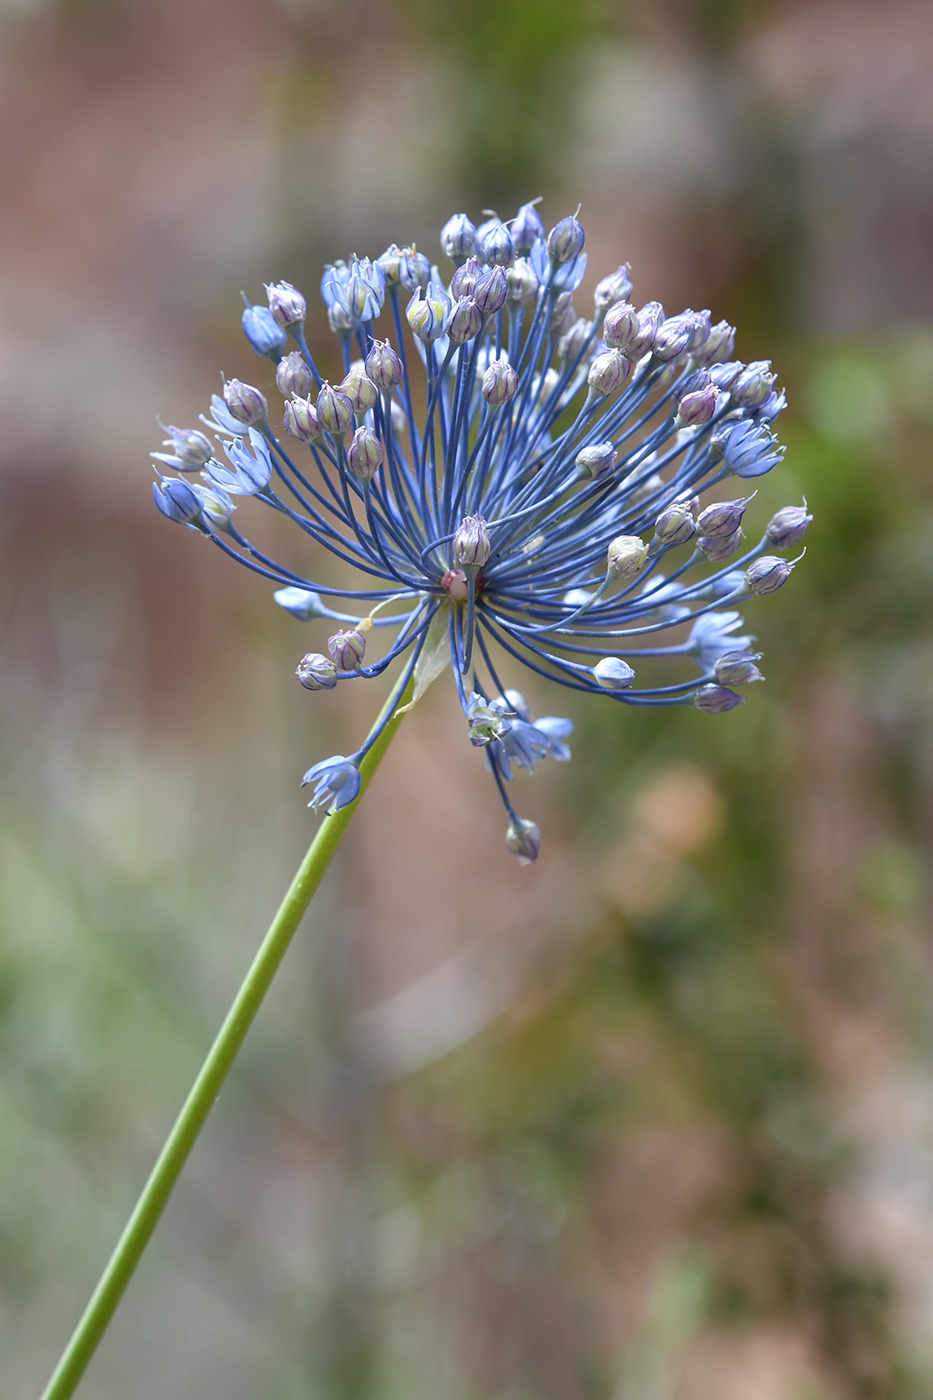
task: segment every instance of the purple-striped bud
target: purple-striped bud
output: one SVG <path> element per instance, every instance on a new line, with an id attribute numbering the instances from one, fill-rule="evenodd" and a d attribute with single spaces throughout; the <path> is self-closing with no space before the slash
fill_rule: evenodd
<path id="1" fill-rule="evenodd" d="M 561 338 L 558 344 L 558 353 L 561 360 L 570 361 L 577 359 L 582 353 L 592 339 L 594 327 L 592 322 L 579 318 Z"/>
<path id="2" fill-rule="evenodd" d="M 696 523 L 688 504 L 682 503 L 674 503 L 663 511 L 657 518 L 655 525 L 655 535 L 660 542 L 667 545 L 677 545 L 685 543 L 691 539 L 696 532 Z"/>
<path id="3" fill-rule="evenodd" d="M 592 669 L 592 674 L 598 685 L 609 690 L 621 690 L 630 688 L 635 678 L 635 671 L 626 661 L 617 657 L 604 657 Z"/>
<path id="4" fill-rule="evenodd" d="M 350 398 L 340 389 L 325 383 L 319 393 L 316 402 L 317 417 L 325 430 L 335 437 L 342 437 L 353 420 L 353 408 Z"/>
<path id="5" fill-rule="evenodd" d="M 688 427 L 702 426 L 710 422 L 715 413 L 720 390 L 710 384 L 705 387 L 685 394 L 678 400 L 678 412 L 679 426 Z"/>
<path id="6" fill-rule="evenodd" d="M 615 303 L 627 301 L 633 289 L 633 283 L 630 275 L 631 265 L 627 263 L 619 266 L 615 272 L 606 276 L 598 283 L 594 293 L 594 304 L 597 312 L 608 310 Z"/>
<path id="7" fill-rule="evenodd" d="M 536 863 L 540 851 L 541 841 L 540 828 L 532 821 L 516 817 L 511 819 L 506 835 L 506 843 L 509 850 L 516 858 L 519 865 L 524 866 Z"/>
<path id="8" fill-rule="evenodd" d="M 767 527 L 766 534 L 770 542 L 778 548 L 789 548 L 797 545 L 804 536 L 813 518 L 804 507 L 789 506 L 780 509 L 772 518 Z"/>
<path id="9" fill-rule="evenodd" d="M 365 482 L 370 480 L 385 459 L 385 449 L 383 443 L 364 425 L 355 430 L 347 455 L 349 469 L 357 479 Z"/>
<path id="10" fill-rule="evenodd" d="M 485 261 L 492 266 L 507 267 L 514 263 L 516 252 L 512 237 L 507 227 L 501 223 L 496 223 L 483 237 L 482 250 Z"/>
<path id="11" fill-rule="evenodd" d="M 362 632 L 355 629 L 340 629 L 328 639 L 328 651 L 338 671 L 353 671 L 359 667 L 366 650 L 366 639 Z"/>
<path id="12" fill-rule="evenodd" d="M 295 397 L 284 406 L 283 425 L 289 436 L 306 443 L 314 443 L 325 437 L 325 430 L 310 399 Z"/>
<path id="13" fill-rule="evenodd" d="M 337 669 L 332 660 L 320 653 L 308 653 L 301 659 L 295 671 L 303 687 L 312 691 L 335 688 L 337 682 Z"/>
<path id="14" fill-rule="evenodd" d="M 638 333 L 627 349 L 634 360 L 640 358 L 653 348 L 656 335 L 665 318 L 663 305 L 653 300 L 645 304 L 637 313 Z"/>
<path id="15" fill-rule="evenodd" d="M 693 351 L 693 357 L 699 365 L 706 366 L 722 363 L 728 360 L 734 350 L 735 328 L 723 319 L 709 330 L 710 332 L 704 344 Z"/>
<path id="16" fill-rule="evenodd" d="M 276 383 L 279 390 L 285 398 L 292 396 L 307 397 L 315 384 L 310 370 L 300 352 L 292 351 L 285 355 L 279 362 L 276 369 Z"/>
<path id="17" fill-rule="evenodd" d="M 730 392 L 735 403 L 745 408 L 755 408 L 763 404 L 770 394 L 777 375 L 770 371 L 770 361 L 755 361 L 746 366 L 735 378 L 730 385 Z"/>
<path id="18" fill-rule="evenodd" d="M 483 315 L 487 316 L 499 312 L 505 304 L 508 294 L 508 279 L 503 267 L 495 266 L 478 278 L 472 294 L 474 301 Z"/>
<path id="19" fill-rule="evenodd" d="M 413 291 L 419 288 L 426 289 L 431 277 L 431 266 L 429 260 L 412 246 L 401 251 L 399 262 L 398 275 L 400 283 L 408 290 Z"/>
<path id="20" fill-rule="evenodd" d="M 306 299 L 292 284 L 284 281 L 279 283 L 267 284 L 265 288 L 270 310 L 277 324 L 283 328 L 302 323 L 305 319 L 307 310 Z"/>
<path id="21" fill-rule="evenodd" d="M 447 256 L 458 263 L 473 255 L 476 250 L 475 239 L 476 227 L 464 212 L 451 217 L 441 230 L 440 241 L 442 249 Z"/>
<path id="22" fill-rule="evenodd" d="M 252 426 L 261 422 L 265 419 L 268 409 L 267 400 L 259 390 L 235 378 L 224 382 L 223 391 L 223 399 L 229 413 L 235 420 L 248 426 Z"/>
<path id="23" fill-rule="evenodd" d="M 696 708 L 706 713 L 717 714 L 725 712 L 745 703 L 745 698 L 725 687 L 714 684 L 708 684 L 699 688 L 694 694 L 693 703 Z"/>
<path id="24" fill-rule="evenodd" d="M 448 317 L 445 329 L 449 338 L 454 344 L 461 345 L 475 338 L 482 328 L 483 320 L 482 314 L 474 299 L 462 295 Z"/>
<path id="25" fill-rule="evenodd" d="M 164 515 L 175 523 L 191 523 L 201 514 L 201 504 L 193 489 L 183 480 L 176 478 L 166 478 L 153 483 L 153 496 L 156 506 Z"/>
<path id="26" fill-rule="evenodd" d="M 484 373 L 482 384 L 482 395 L 486 402 L 493 408 L 501 407 L 512 399 L 518 387 L 518 374 L 507 360 L 500 358 L 492 363 Z"/>
<path id="27" fill-rule="evenodd" d="M 575 463 L 582 477 L 593 478 L 599 477 L 612 468 L 617 458 L 617 450 L 612 442 L 606 442 L 592 444 L 582 449 L 576 456 Z"/>
<path id="28" fill-rule="evenodd" d="M 340 391 L 347 395 L 356 414 L 363 414 L 370 411 L 379 400 L 379 389 L 367 373 L 363 361 L 356 361 L 351 366 L 344 379 L 339 386 Z"/>
<path id="29" fill-rule="evenodd" d="M 631 362 L 617 349 L 610 349 L 596 356 L 592 362 L 588 376 L 588 384 L 599 395 L 609 395 L 618 391 L 624 386 L 631 372 Z"/>
<path id="30" fill-rule="evenodd" d="M 751 594 L 762 595 L 771 593 L 783 586 L 793 569 L 795 563 L 776 556 L 763 556 L 753 562 L 746 571 L 744 578 L 745 586 Z"/>
<path id="31" fill-rule="evenodd" d="M 482 274 L 482 266 L 476 258 L 471 256 L 462 266 L 458 268 L 451 279 L 450 288 L 451 296 L 455 298 L 472 295 L 478 280 Z"/>
<path id="32" fill-rule="evenodd" d="M 741 529 L 737 529 L 732 533 L 725 536 L 701 536 L 697 542 L 698 547 L 711 563 L 721 563 L 726 561 L 734 555 L 739 550 L 743 536 Z"/>
<path id="33" fill-rule="evenodd" d="M 625 300 L 621 300 L 612 305 L 606 313 L 601 330 L 602 338 L 608 346 L 628 351 L 639 335 L 639 319 L 633 305 Z"/>
<path id="34" fill-rule="evenodd" d="M 732 535 L 741 524 L 747 504 L 753 498 L 749 497 L 722 502 L 711 503 L 702 510 L 697 519 L 697 524 L 701 534 L 709 537 L 720 538 Z"/>
<path id="35" fill-rule="evenodd" d="M 511 222 L 510 229 L 513 241 L 517 252 L 524 255 L 530 252 L 539 238 L 543 238 L 545 234 L 545 226 L 533 203 L 527 203 L 520 207 L 516 216 Z"/>
<path id="36" fill-rule="evenodd" d="M 559 294 L 554 300 L 549 327 L 549 333 L 555 337 L 560 337 L 570 329 L 577 319 L 573 301 L 573 293 L 568 290 Z"/>
<path id="37" fill-rule="evenodd" d="M 400 358 L 387 341 L 375 340 L 369 350 L 365 360 L 366 372 L 381 392 L 388 393 L 401 382 L 403 375 L 403 366 Z"/>
<path id="38" fill-rule="evenodd" d="M 607 552 L 607 572 L 620 581 L 634 578 L 644 568 L 650 547 L 638 536 L 621 535 L 610 542 Z"/>
<path id="39" fill-rule="evenodd" d="M 656 358 L 667 364 L 687 354 L 689 350 L 693 329 L 686 319 L 686 314 L 670 317 L 662 323 L 656 332 L 652 348 Z"/>
<path id="40" fill-rule="evenodd" d="M 508 293 L 508 301 L 523 304 L 531 300 L 536 296 L 539 286 L 538 278 L 530 261 L 525 257 L 519 257 L 507 271 Z"/>
<path id="41" fill-rule="evenodd" d="M 765 678 L 755 663 L 761 659 L 761 653 L 754 654 L 749 652 L 736 651 L 725 653 L 715 662 L 714 671 L 717 683 L 721 685 L 728 686 L 764 681 Z"/>
<path id="42" fill-rule="evenodd" d="M 485 519 L 479 514 L 464 517 L 453 538 L 452 545 L 453 556 L 456 564 L 462 567 L 469 566 L 482 566 L 487 562 L 490 554 L 490 542 Z"/>
<path id="43" fill-rule="evenodd" d="M 573 215 L 559 221 L 548 233 L 546 246 L 548 254 L 559 263 L 566 263 L 577 257 L 584 247 L 585 235 L 583 227 Z"/>

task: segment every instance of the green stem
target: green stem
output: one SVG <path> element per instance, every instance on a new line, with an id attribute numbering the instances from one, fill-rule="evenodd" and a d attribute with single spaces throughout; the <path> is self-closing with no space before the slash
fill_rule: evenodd
<path id="1" fill-rule="evenodd" d="M 337 813 L 325 817 L 251 965 L 96 1288 L 40 1400 L 67 1400 L 72 1396 L 111 1319 L 160 1218 L 172 1190 L 206 1120 L 296 930 L 358 805 L 358 800 Z M 397 688 L 382 711 L 377 726 L 388 711 L 393 716 L 360 764 L 363 795 L 401 721 L 401 715 L 393 708 L 410 697 L 411 682 L 401 695 Z"/>

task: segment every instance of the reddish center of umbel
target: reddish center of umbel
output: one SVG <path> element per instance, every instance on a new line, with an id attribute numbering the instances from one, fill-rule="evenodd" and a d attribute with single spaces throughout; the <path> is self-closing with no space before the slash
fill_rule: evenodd
<path id="1" fill-rule="evenodd" d="M 442 582 L 443 586 L 453 600 L 462 602 L 467 600 L 468 593 L 467 577 L 463 569 L 455 569 L 447 572 L 443 577 Z M 484 575 L 481 570 L 477 572 L 475 583 L 475 595 L 479 596 L 483 591 L 486 581 Z"/>

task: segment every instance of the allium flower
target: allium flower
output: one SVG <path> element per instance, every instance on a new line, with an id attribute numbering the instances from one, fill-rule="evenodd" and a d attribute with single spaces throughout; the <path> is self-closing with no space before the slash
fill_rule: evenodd
<path id="1" fill-rule="evenodd" d="M 482 748 L 509 816 L 506 844 L 522 864 L 536 860 L 541 838 L 535 823 L 516 815 L 506 788 L 519 767 L 532 774 L 541 758 L 568 759 L 569 719 L 532 719 L 520 693 L 507 687 L 518 662 L 543 677 L 623 705 L 687 705 L 718 714 L 745 702 L 727 686 L 761 679 L 751 637 L 730 602 L 775 591 L 789 576 L 793 563 L 765 552 L 798 544 L 811 520 L 804 507 L 783 507 L 757 544 L 744 548 L 743 517 L 751 497 L 700 499 L 720 483 L 769 472 L 784 456 L 771 427 L 785 403 L 767 362 L 733 362 L 734 328 L 702 311 L 668 316 L 657 301 L 638 308 L 627 263 L 597 282 L 592 320 L 578 316 L 572 301 L 586 272 L 585 234 L 576 217 L 563 218 L 548 232 L 532 204 L 511 220 L 475 224 L 457 214 L 440 231 L 449 280 L 414 247 L 329 265 L 320 284 L 330 326 L 339 335 L 345 379 L 334 387 L 319 372 L 304 337 L 304 297 L 287 282 L 268 285 L 269 310 L 247 305 L 243 323 L 252 348 L 276 361 L 287 437 L 275 432 L 264 392 L 238 380 L 227 381 L 204 422 L 222 444 L 226 468 L 200 430 L 168 429 L 170 453 L 156 453 L 155 503 L 168 518 L 202 532 L 224 552 L 275 584 L 275 601 L 301 621 L 322 620 L 322 635 L 297 667 L 309 691 L 380 675 L 397 660 L 416 698 L 450 666 L 472 745 Z M 326 550 L 360 573 L 343 588 L 305 577 L 262 553 L 232 521 L 237 497 L 250 497 L 291 520 L 310 542 L 315 574 Z M 378 727 L 358 752 L 314 764 L 304 779 L 314 785 L 313 806 L 334 812 L 354 801 L 360 790 L 359 764 L 379 733 Z M 646 657 L 692 659 L 702 674 L 666 684 L 636 684 Z M 199 469 L 206 485 L 189 483 Z"/>

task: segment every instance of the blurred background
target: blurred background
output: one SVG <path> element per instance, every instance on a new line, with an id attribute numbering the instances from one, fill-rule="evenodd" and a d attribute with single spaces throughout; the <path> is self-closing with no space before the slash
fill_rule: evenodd
<path id="1" fill-rule="evenodd" d="M 779 424 L 787 465 L 762 480 L 756 519 L 805 495 L 816 517 L 806 558 L 782 593 L 747 607 L 769 678 L 734 715 L 626 711 L 524 686 L 538 713 L 574 714 L 574 763 L 516 781 L 518 809 L 543 827 L 540 865 L 519 870 L 504 849 L 502 810 L 445 682 L 406 721 L 302 929 L 80 1394 L 88 1400 L 436 1400 L 916 1400 L 933 1395 L 933 1063 L 929 850 L 933 820 L 933 260 L 933 9 L 923 0 L 129 0 L 3 0 L 0 4 L 0 648 L 0 1334 L 6 1396 L 39 1395 L 314 826 L 296 783 L 310 761 L 355 747 L 383 698 L 379 685 L 311 697 L 293 679 L 297 658 L 324 638 L 276 609 L 264 584 L 152 510 L 147 452 L 160 444 L 156 419 L 192 426 L 225 371 L 267 387 L 271 375 L 239 335 L 240 292 L 284 276 L 308 291 L 317 352 L 336 362 L 316 295 L 322 262 L 413 240 L 433 257 L 445 218 L 542 197 L 548 225 L 582 203 L 591 271 L 577 306 L 602 274 L 630 260 L 637 299 L 709 308 L 739 325 L 738 355 L 773 359 L 792 405 Z"/>

